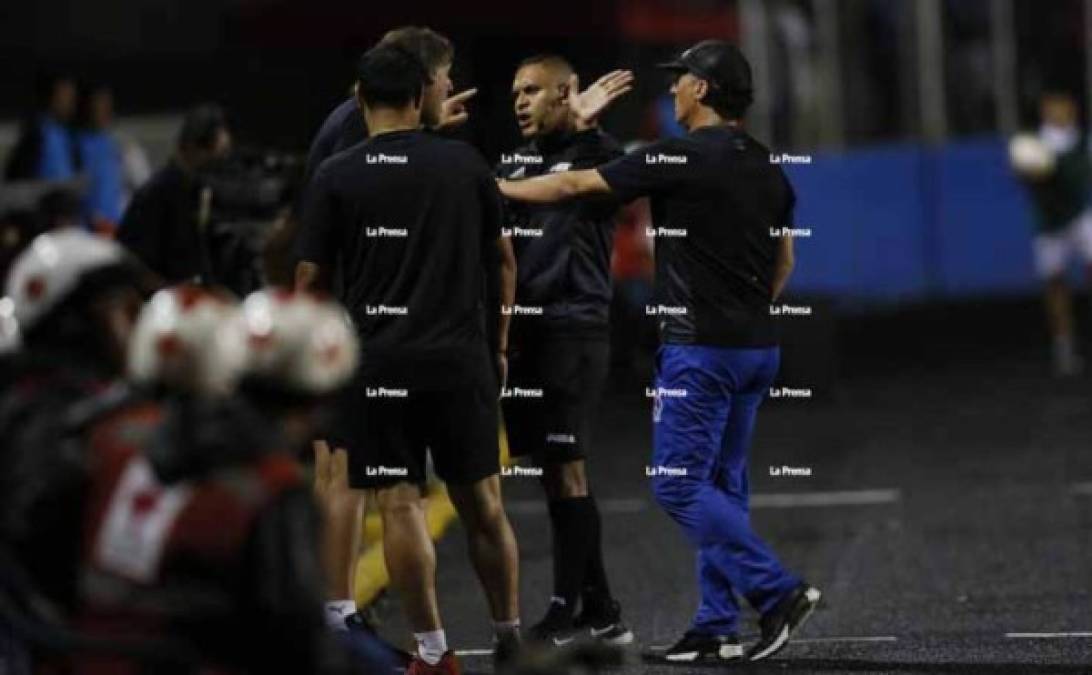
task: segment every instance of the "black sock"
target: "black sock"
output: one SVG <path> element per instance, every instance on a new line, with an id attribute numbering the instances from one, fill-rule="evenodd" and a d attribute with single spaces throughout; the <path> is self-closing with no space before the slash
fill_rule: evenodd
<path id="1" fill-rule="evenodd" d="M 575 605 L 585 582 L 585 572 L 591 544 L 590 532 L 594 519 L 595 531 L 598 532 L 598 517 L 588 497 L 576 497 L 549 501 L 549 511 L 552 527 L 554 586 L 554 596 L 564 600 L 566 608 L 571 612 L 575 612 Z"/>
<path id="2" fill-rule="evenodd" d="M 589 494 L 587 498 L 587 520 L 586 533 L 589 544 L 583 587 L 581 592 L 584 611 L 593 613 L 605 611 L 611 600 L 611 595 L 604 565 L 601 534 L 601 520 L 598 507 L 593 495 Z"/>

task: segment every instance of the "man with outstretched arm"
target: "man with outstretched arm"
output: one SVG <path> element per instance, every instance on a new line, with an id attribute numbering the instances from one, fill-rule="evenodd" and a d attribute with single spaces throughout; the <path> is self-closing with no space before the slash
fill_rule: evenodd
<path id="1" fill-rule="evenodd" d="M 614 198 L 598 196 L 539 206 L 510 201 L 506 206 L 506 226 L 516 254 L 519 271 L 510 344 L 508 385 L 502 400 L 510 454 L 514 457 L 528 456 L 540 471 L 552 530 L 553 588 L 547 613 L 528 633 L 536 640 L 562 645 L 582 632 L 612 644 L 629 644 L 634 636 L 621 620 L 621 610 L 610 591 L 603 558 L 600 515 L 585 473 L 585 459 L 591 446 L 590 431 L 609 366 L 610 262 L 614 227 L 619 204 Z M 581 95 L 573 68 L 561 55 L 541 54 L 522 60 L 515 73 L 512 88 L 514 114 L 526 144 L 502 155 L 497 174 L 506 178 L 539 176 L 553 172 L 594 167 L 622 155 L 620 145 L 596 126 L 598 112 L 631 88 L 632 73 L 620 70 L 607 74 Z"/>
<path id="2" fill-rule="evenodd" d="M 769 163 L 769 150 L 743 131 L 742 118 L 752 99 L 751 68 L 735 45 L 711 39 L 697 44 L 663 67 L 674 73 L 675 118 L 690 132 L 684 137 L 662 141 L 596 169 L 559 173 L 518 181 L 500 181 L 502 193 L 511 200 L 542 204 L 594 194 L 613 195 L 622 201 L 649 196 L 656 237 L 656 305 L 647 309 L 657 314 L 662 345 L 658 354 L 651 481 L 656 500 L 683 529 L 697 552 L 701 604 L 689 630 L 671 647 L 645 655 L 663 663 L 725 662 L 745 658 L 738 636 L 738 593 L 759 611 L 761 636 L 746 652 L 747 660 L 763 660 L 780 650 L 818 604 L 821 593 L 785 568 L 749 525 L 747 452 L 759 407 L 779 367 L 779 349 L 769 306 L 782 290 L 793 265 L 789 238 L 772 238 L 769 229 L 790 224 L 796 197 L 780 168 Z"/>

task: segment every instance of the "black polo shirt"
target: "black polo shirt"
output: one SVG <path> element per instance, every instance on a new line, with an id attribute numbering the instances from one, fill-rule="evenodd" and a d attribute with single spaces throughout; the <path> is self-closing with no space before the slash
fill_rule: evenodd
<path id="1" fill-rule="evenodd" d="M 350 96 L 331 111 L 321 126 L 314 139 L 309 150 L 305 175 L 309 181 L 324 160 L 361 142 L 368 136 L 362 112 L 355 96 Z"/>
<path id="2" fill-rule="evenodd" d="M 642 196 L 650 196 L 656 255 L 656 302 L 645 311 L 657 316 L 662 342 L 670 344 L 693 344 L 744 348 L 776 345 L 777 338 L 770 308 L 778 240 L 769 231 L 792 224 L 795 195 L 780 166 L 771 163 L 769 150 L 742 130 L 718 126 L 700 128 L 683 137 L 660 141 L 599 168 L 599 172 L 615 194 L 626 201 Z"/>
<path id="3" fill-rule="evenodd" d="M 489 374 L 490 362 L 486 341 L 484 301 L 485 264 L 490 260 L 501 230 L 501 198 L 491 171 L 479 154 L 469 145 L 416 130 L 380 134 L 332 157 L 319 166 L 309 188 L 297 250 L 299 258 L 338 272 L 335 293 L 348 310 L 363 344 L 362 374 L 366 382 L 395 386 L 448 388 L 458 376 Z"/>
<path id="4" fill-rule="evenodd" d="M 516 306 L 527 313 L 514 317 L 514 328 L 560 335 L 606 335 L 611 297 L 610 264 L 616 215 L 620 204 L 615 197 L 596 196 L 552 204 L 528 204 L 510 201 L 505 204 L 505 233 L 510 236 L 518 263 Z M 562 171 L 594 168 L 622 155 L 621 147 L 614 139 L 597 129 L 541 138 L 502 155 L 496 171 L 501 177 L 514 180 Z"/>

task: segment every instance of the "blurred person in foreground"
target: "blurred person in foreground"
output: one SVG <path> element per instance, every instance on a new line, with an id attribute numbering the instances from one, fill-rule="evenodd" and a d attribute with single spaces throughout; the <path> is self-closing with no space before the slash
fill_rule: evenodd
<path id="1" fill-rule="evenodd" d="M 1070 264 L 1075 257 L 1083 264 L 1086 277 L 1092 274 L 1092 158 L 1087 137 L 1078 124 L 1078 105 L 1070 93 L 1047 93 L 1040 102 L 1040 126 L 1037 136 L 1023 135 L 1014 138 L 1010 148 L 1012 166 L 1028 190 L 1034 206 L 1037 229 L 1033 248 L 1036 271 L 1044 284 L 1044 302 L 1048 328 L 1051 338 L 1051 354 L 1054 373 L 1062 377 L 1076 375 L 1083 371 L 1084 362 L 1076 343 L 1071 292 L 1067 278 Z"/>
<path id="2" fill-rule="evenodd" d="M 79 556 L 79 532 L 85 459 L 79 447 L 65 443 L 65 419 L 80 402 L 112 386 L 123 376 L 127 342 L 147 284 L 142 271 L 120 246 L 75 229 L 40 234 L 17 258 L 8 277 L 3 301 L 19 333 L 19 350 L 9 359 L 11 374 L 0 397 L 0 541 L 21 563 L 41 593 L 60 608 L 71 608 L 75 595 L 75 562 Z"/>
<path id="3" fill-rule="evenodd" d="M 221 164 L 231 150 L 231 135 L 224 112 L 218 105 L 205 104 L 192 109 L 185 115 L 177 141 L 176 151 L 166 166 L 158 171 L 134 196 L 123 216 L 116 238 L 138 258 L 167 285 L 188 282 L 211 284 L 215 281 L 213 254 L 209 249 L 209 231 L 212 224 L 213 191 L 207 180 L 206 174 Z"/>
<path id="4" fill-rule="evenodd" d="M 75 178 L 78 170 L 78 155 L 74 140 L 72 127 L 77 112 L 78 92 L 75 80 L 68 76 L 41 78 L 37 91 L 39 110 L 25 121 L 20 135 L 9 157 L 5 173 L 7 181 L 34 180 L 67 181 Z"/>
<path id="5" fill-rule="evenodd" d="M 117 228 L 133 191 L 149 179 L 151 173 L 147 158 L 140 146 L 131 139 L 119 135 L 114 129 L 114 99 L 112 91 L 107 86 L 97 86 L 86 92 L 82 100 L 79 130 L 76 137 L 82 172 L 87 180 L 84 202 L 84 214 L 93 230 L 106 234 L 113 234 Z"/>
<path id="6" fill-rule="evenodd" d="M 515 539 L 501 500 L 498 434 L 498 387 L 494 367 L 504 372 L 508 318 L 485 307 L 485 277 L 500 274 L 505 304 L 514 302 L 515 263 L 509 242 L 501 236 L 501 201 L 488 166 L 471 146 L 424 132 L 421 120 L 438 114 L 441 100 L 428 91 L 428 68 L 409 51 L 381 44 L 364 55 L 359 63 L 357 91 L 370 135 L 366 141 L 321 163 L 309 185 L 298 249 L 297 289 L 332 286 L 350 313 L 364 347 L 360 373 L 347 392 L 339 412 L 343 428 L 330 440 L 348 451 L 351 487 L 358 490 L 375 490 L 383 522 L 384 552 L 394 587 L 399 591 L 417 646 L 410 675 L 449 675 L 460 670 L 441 623 L 435 585 L 436 556 L 420 499 L 428 452 L 466 529 L 470 556 L 487 600 L 493 623 L 498 661 L 514 653 L 519 644 L 518 557 Z M 496 322 L 502 350 L 491 354 L 486 322 Z"/>
<path id="7" fill-rule="evenodd" d="M 541 471 L 552 533 L 553 591 L 545 617 L 528 631 L 533 639 L 560 645 L 572 640 L 578 632 L 616 645 L 633 642 L 633 633 L 622 623 L 620 606 L 611 594 L 603 557 L 600 513 L 586 476 L 585 459 L 592 448 L 591 429 L 609 366 L 609 329 L 611 245 L 619 204 L 611 198 L 593 197 L 548 205 L 506 204 L 506 226 L 516 255 L 518 275 L 510 341 L 508 386 L 502 399 L 510 455 L 529 458 Z M 512 88 L 514 114 L 526 144 L 504 154 L 496 172 L 504 178 L 530 177 L 560 170 L 593 168 L 621 155 L 621 145 L 598 128 L 597 117 L 609 104 L 629 91 L 632 73 L 617 70 L 603 77 L 581 94 L 572 64 L 558 55 L 544 54 L 524 59 L 514 74 Z"/>
<path id="8" fill-rule="evenodd" d="M 791 224 L 795 202 L 794 191 L 780 168 L 769 163 L 769 150 L 743 130 L 743 117 L 753 98 L 751 68 L 742 53 L 731 43 L 706 39 L 662 67 L 672 73 L 676 118 L 689 132 L 681 138 L 663 140 L 594 169 L 560 172 L 524 180 L 500 181 L 503 194 L 510 199 L 536 203 L 550 203 L 581 196 L 612 195 L 625 203 L 649 195 L 656 233 L 656 298 L 661 340 L 657 361 L 653 424 L 652 490 L 657 501 L 682 529 L 696 550 L 701 603 L 690 627 L 672 647 L 645 652 L 646 659 L 667 664 L 765 660 L 780 651 L 817 606 L 822 594 L 783 566 L 750 525 L 747 475 L 749 448 L 759 408 L 778 371 L 780 352 L 770 307 L 786 285 L 793 263 L 791 239 L 769 237 L 770 223 Z M 747 599 L 759 614 L 760 638 L 744 652 L 738 636 L 740 616 L 736 593 Z"/>
<path id="9" fill-rule="evenodd" d="M 262 291 L 249 296 L 240 310 L 227 298 L 191 285 L 160 291 L 142 310 L 130 346 L 129 374 L 150 400 L 120 407 L 106 398 L 83 419 L 91 466 L 80 587 L 79 626 L 88 636 L 106 640 L 123 637 L 176 646 L 152 658 L 244 672 L 392 672 L 397 666 L 361 634 L 344 635 L 340 646 L 324 625 L 321 606 L 323 584 L 319 554 L 320 515 L 298 456 L 316 432 L 322 400 L 346 381 L 356 366 L 357 341 L 337 304 L 279 291 Z M 77 670 L 89 672 L 121 668 L 133 662 L 121 656 L 81 656 Z"/>

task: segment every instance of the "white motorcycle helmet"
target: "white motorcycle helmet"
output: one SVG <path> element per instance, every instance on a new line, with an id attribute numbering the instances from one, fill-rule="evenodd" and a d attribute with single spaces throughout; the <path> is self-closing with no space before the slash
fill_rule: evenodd
<path id="1" fill-rule="evenodd" d="M 263 387 L 303 396 L 317 396 L 330 393 L 347 383 L 355 371 L 359 361 L 359 346 L 356 334 L 343 309 L 336 302 L 311 295 L 271 289 L 264 289 L 251 294 L 243 302 L 239 325 L 247 347 L 247 361 L 245 377 Z"/>
<path id="2" fill-rule="evenodd" d="M 64 229 L 39 235 L 15 260 L 7 278 L 5 294 L 13 302 L 12 315 L 24 337 L 78 290 L 96 273 L 125 268 L 131 262 L 123 248 L 116 243 L 77 229 Z"/>
<path id="3" fill-rule="evenodd" d="M 233 392 L 246 361 L 246 347 L 232 326 L 238 321 L 239 305 L 231 298 L 197 286 L 187 284 L 158 291 L 145 305 L 139 315 L 129 344 L 128 369 L 130 380 L 139 385 L 163 387 L 171 391 L 204 396 L 223 396 Z"/>

